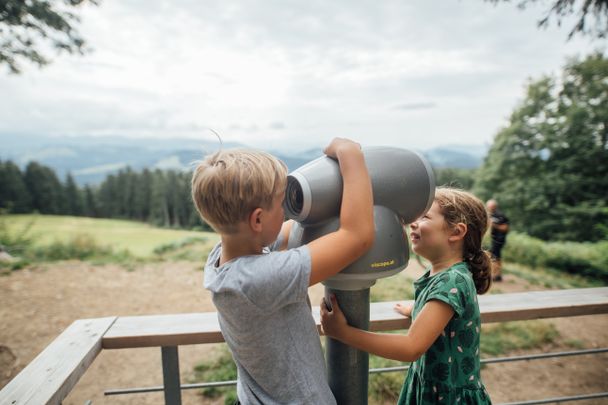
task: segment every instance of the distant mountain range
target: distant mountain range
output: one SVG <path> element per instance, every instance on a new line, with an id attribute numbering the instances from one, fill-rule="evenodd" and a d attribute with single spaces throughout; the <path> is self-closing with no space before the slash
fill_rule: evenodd
<path id="1" fill-rule="evenodd" d="M 169 139 L 114 137 L 55 137 L 32 135 L 15 135 L 0 134 L 0 160 L 11 160 L 23 168 L 31 161 L 36 161 L 54 169 L 63 180 L 69 171 L 80 185 L 100 183 L 108 175 L 126 167 L 138 170 L 145 168 L 187 170 L 199 159 L 207 153 L 217 150 L 217 142 L 188 139 Z M 487 147 L 480 145 L 449 145 L 420 151 L 436 168 L 474 168 L 480 165 L 487 151 Z M 269 151 L 284 161 L 291 171 L 315 158 L 322 155 L 322 148 L 314 148 L 308 150 L 288 152 Z M 235 143 L 224 143 L 224 147 L 232 147 L 243 146 Z"/>

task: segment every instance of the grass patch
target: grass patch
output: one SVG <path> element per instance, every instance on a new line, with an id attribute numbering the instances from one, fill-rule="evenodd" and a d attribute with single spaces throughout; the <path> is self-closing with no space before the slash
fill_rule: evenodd
<path id="1" fill-rule="evenodd" d="M 568 346 L 574 349 L 581 350 L 582 350 L 587 348 L 584 342 L 578 339 L 569 339 L 564 342 L 567 346 Z"/>
<path id="2" fill-rule="evenodd" d="M 507 274 L 511 274 L 526 281 L 532 285 L 541 286 L 545 288 L 552 289 L 584 288 L 593 287 L 598 287 L 606 284 L 601 280 L 574 274 L 565 273 L 558 270 L 547 268 L 531 268 L 527 266 L 515 263 L 506 263 L 503 267 L 503 272 Z"/>
<path id="3" fill-rule="evenodd" d="M 73 259 L 80 260 L 93 259 L 91 258 L 110 256 L 114 254 L 113 249 L 107 246 L 100 245 L 94 238 L 87 234 L 77 234 L 65 242 L 57 240 L 48 245 L 42 245 L 36 246 L 28 250 L 27 255 L 34 260 L 39 261 L 52 261 L 69 260 Z"/>
<path id="4" fill-rule="evenodd" d="M 369 374 L 369 388 L 368 395 L 372 403 L 386 403 L 387 401 L 391 403 L 396 403 L 403 385 L 407 371 L 401 371 L 397 372 L 377 373 Z M 405 363 L 376 356 L 370 354 L 369 359 L 370 369 L 374 368 L 395 367 L 408 365 Z M 404 333 L 403 331 L 394 333 Z"/>
<path id="5" fill-rule="evenodd" d="M 173 229 L 157 228 L 151 225 L 134 221 L 63 216 L 41 215 L 5 215 L 3 217 L 10 232 L 21 232 L 28 224 L 32 224 L 29 229 L 32 245 L 36 247 L 48 246 L 54 243 L 69 243 L 76 235 L 87 234 L 93 238 L 98 245 L 112 248 L 116 253 L 125 250 L 135 257 L 144 259 L 156 256 L 154 251 L 159 247 L 190 238 L 206 238 L 209 244 L 215 243 L 218 239 L 218 235 L 214 233 L 189 231 Z"/>
<path id="6" fill-rule="evenodd" d="M 411 300 L 414 296 L 414 288 L 413 284 L 414 280 L 407 274 L 407 271 L 403 271 L 389 278 L 378 279 L 375 285 L 370 290 L 370 302 L 394 301 Z"/>
<path id="7" fill-rule="evenodd" d="M 48 245 L 37 245 L 21 248 L 17 251 L 21 254 L 9 261 L 4 261 L 0 262 L 0 270 L 7 271 L 12 271 L 21 269 L 34 263 L 64 261 L 65 260 L 73 260 L 88 261 L 96 264 L 117 263 L 130 266 L 137 262 L 143 261 L 135 257 L 127 250 L 116 251 L 112 247 L 100 245 L 94 238 L 87 234 L 77 234 L 65 242 L 56 240 Z"/>
<path id="8" fill-rule="evenodd" d="M 13 258 L 5 261 L 0 261 L 0 273 L 7 274 L 35 263 L 69 260 L 87 261 L 95 265 L 100 265 L 112 263 L 121 265 L 130 270 L 134 270 L 136 265 L 148 261 L 166 260 L 171 261 L 179 260 L 204 262 L 207 254 L 219 238 L 215 233 L 187 231 L 159 228 L 133 221 L 100 219 L 78 217 L 34 215 L 0 215 L 0 243 Z"/>
<path id="9" fill-rule="evenodd" d="M 540 347 L 544 345 L 555 343 L 559 336 L 559 332 L 552 323 L 544 321 L 532 320 L 530 321 L 523 321 L 505 322 L 497 324 L 486 324 L 482 325 L 482 331 L 480 343 L 480 349 L 483 356 L 494 356 L 504 354 L 510 351 L 531 349 Z"/>
<path id="10" fill-rule="evenodd" d="M 14 256 L 23 254 L 29 246 L 31 246 L 33 242 L 32 229 L 34 225 L 35 221 L 31 219 L 27 221 L 23 221 L 19 224 L 9 223 L 9 217 L 1 212 L 0 213 L 0 244 L 3 250 Z"/>
<path id="11" fill-rule="evenodd" d="M 218 239 L 214 238 L 211 239 L 207 236 L 188 236 L 188 237 L 157 246 L 153 252 L 159 258 L 164 260 L 175 261 L 181 260 L 186 261 L 191 261 L 206 262 L 207 254 L 211 249 Z"/>
<path id="12" fill-rule="evenodd" d="M 219 344 L 213 351 L 209 359 L 196 365 L 194 369 L 194 374 L 190 381 L 191 383 L 236 380 L 237 376 L 236 366 L 233 361 L 232 356 L 226 344 Z M 236 388 L 232 386 L 230 387 L 217 387 L 201 389 L 200 393 L 203 397 L 213 399 L 223 397 L 225 405 L 232 405 L 237 399 Z"/>
<path id="13" fill-rule="evenodd" d="M 207 242 L 208 238 L 206 237 L 191 236 L 186 238 L 168 243 L 163 244 L 158 246 L 154 248 L 153 253 L 157 255 L 162 255 L 167 253 L 174 252 L 197 243 L 201 243 Z"/>
<path id="14" fill-rule="evenodd" d="M 601 280 L 608 284 L 608 241 L 601 241 L 596 243 L 567 241 L 563 242 L 546 242 L 522 233 L 510 232 L 503 253 L 504 261 L 516 263 L 536 268 L 549 268 L 572 274 L 576 274 Z"/>

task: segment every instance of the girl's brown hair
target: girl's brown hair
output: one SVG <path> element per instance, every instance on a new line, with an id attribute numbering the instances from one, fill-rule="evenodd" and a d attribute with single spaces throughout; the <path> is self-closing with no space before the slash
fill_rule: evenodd
<path id="1" fill-rule="evenodd" d="M 482 239 L 488 227 L 488 215 L 483 202 L 469 192 L 449 187 L 437 187 L 435 194 L 435 199 L 448 226 L 452 227 L 459 223 L 467 224 L 467 231 L 464 238 L 463 253 L 463 260 L 469 264 L 475 286 L 478 294 L 483 294 L 489 290 L 492 278 L 491 273 L 492 266 L 489 253 L 481 248 Z"/>

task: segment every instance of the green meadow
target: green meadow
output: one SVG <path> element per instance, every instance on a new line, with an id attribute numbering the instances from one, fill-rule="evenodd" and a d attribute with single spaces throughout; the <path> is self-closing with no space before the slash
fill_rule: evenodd
<path id="1" fill-rule="evenodd" d="M 181 241 L 193 240 L 204 241 L 209 247 L 218 240 L 218 235 L 214 233 L 162 228 L 139 222 L 124 220 L 63 216 L 41 215 L 31 215 L 6 215 L 2 216 L 6 230 L 14 238 L 26 233 L 31 242 L 31 246 L 35 248 L 47 247 L 56 244 L 64 245 L 79 238 L 85 237 L 97 245 L 116 251 L 126 251 L 134 257 L 143 259 L 151 256 L 172 246 L 179 247 Z"/>

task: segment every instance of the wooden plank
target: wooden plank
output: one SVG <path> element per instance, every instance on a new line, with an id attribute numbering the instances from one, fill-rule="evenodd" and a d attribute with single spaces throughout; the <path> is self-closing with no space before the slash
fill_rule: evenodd
<path id="1" fill-rule="evenodd" d="M 142 347 L 175 346 L 181 345 L 224 342 L 217 317 L 217 313 L 211 312 L 209 313 L 195 313 L 164 315 L 141 316 L 119 317 L 103 338 L 102 347 L 106 349 L 112 349 Z"/>
<path id="2" fill-rule="evenodd" d="M 594 288 L 540 291 L 479 296 L 479 303 L 483 323 L 598 314 L 608 313 L 608 287 Z M 107 349 L 211 343 L 223 342 L 216 313 L 193 313 L 189 314 L 125 317 L 119 317 L 103 338 L 103 348 Z M 394 312 L 393 308 L 397 301 L 391 302 L 372 303 L 370 311 L 370 329 L 376 331 L 406 329 L 410 324 L 410 320 Z M 319 325 L 319 307 L 313 307 L 312 312 L 315 320 Z"/>
<path id="3" fill-rule="evenodd" d="M 479 296 L 479 306 L 483 323 L 499 322 L 573 316 L 603 314 L 608 313 L 608 286 L 598 288 L 555 290 L 487 295 Z M 370 329 L 377 331 L 395 330 L 408 328 L 411 321 L 400 316 L 394 312 L 393 307 L 399 301 L 372 303 Z"/>
<path id="4" fill-rule="evenodd" d="M 608 287 L 595 288 L 571 289 L 534 292 L 528 292 L 505 294 L 499 294 L 480 297 L 480 306 L 483 322 L 501 322 L 515 320 L 523 320 L 558 317 L 564 317 L 608 313 Z"/>
<path id="5" fill-rule="evenodd" d="M 59 404 L 68 394 L 93 361 L 102 348 L 101 343 L 104 334 L 116 319 L 115 317 L 78 320 L 74 322 L 64 331 L 13 379 L 0 392 L 0 404 L 20 405 L 27 404 L 37 405 L 44 404 Z"/>

